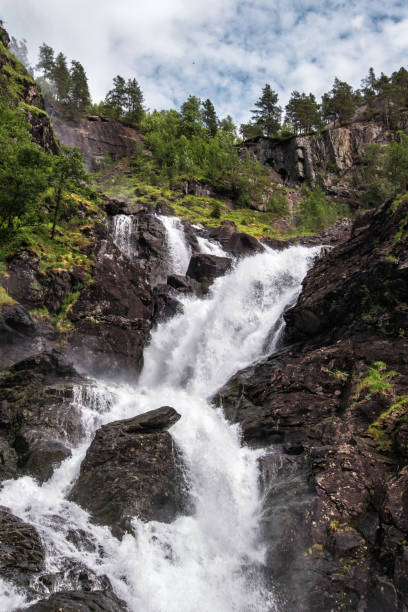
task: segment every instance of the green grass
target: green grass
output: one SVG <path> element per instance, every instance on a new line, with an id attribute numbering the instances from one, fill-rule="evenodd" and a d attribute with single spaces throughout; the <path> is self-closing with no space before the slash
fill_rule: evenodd
<path id="1" fill-rule="evenodd" d="M 12 305 L 16 303 L 14 299 L 10 296 L 9 295 L 5 289 L 0 285 L 0 312 L 5 306 L 10 305 Z"/>

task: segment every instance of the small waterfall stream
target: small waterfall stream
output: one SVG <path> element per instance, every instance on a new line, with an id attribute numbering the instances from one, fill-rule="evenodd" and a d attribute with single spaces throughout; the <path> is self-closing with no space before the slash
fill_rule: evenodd
<path id="1" fill-rule="evenodd" d="M 191 248 L 188 244 L 185 239 L 184 229 L 181 220 L 177 217 L 158 215 L 158 217 L 164 226 L 166 231 L 166 238 L 170 261 L 170 268 L 169 273 L 185 275 L 187 271 L 191 255 Z"/>
<path id="2" fill-rule="evenodd" d="M 127 215 L 121 214 L 113 216 L 112 225 L 112 237 L 114 244 L 118 247 L 120 251 L 130 259 L 135 253 L 132 244 L 133 224 L 134 220 L 132 215 Z"/>
<path id="3" fill-rule="evenodd" d="M 81 412 L 84 435 L 81 443 L 47 482 L 41 485 L 29 476 L 7 481 L 0 492 L 0 504 L 9 507 L 13 513 L 37 528 L 47 551 L 47 572 L 60 573 L 55 589 L 73 589 L 65 569 L 67 560 L 83 564 L 98 576 L 108 576 L 117 595 L 126 601 L 130 611 L 162 612 L 278 612 L 275 596 L 265 587 L 262 576 L 264 550 L 258 532 L 261 508 L 258 480 L 258 460 L 262 452 L 241 445 L 239 426 L 228 424 L 220 410 L 213 407 L 208 398 L 238 370 L 265 356 L 276 345 L 284 311 L 299 295 L 302 280 L 319 249 L 296 246 L 281 252 L 271 250 L 240 260 L 229 274 L 216 280 L 206 298 L 182 297 L 184 312 L 157 327 L 145 352 L 145 366 L 135 385 L 107 386 L 101 382 L 77 388 L 72 405 Z M 133 520 L 134 534 L 128 534 L 119 542 L 106 527 L 93 525 L 85 511 L 67 499 L 95 430 L 105 423 L 133 416 L 163 405 L 172 405 L 182 416 L 170 432 L 182 453 L 193 511 L 190 516 L 180 516 L 171 524 Z M 172 258 L 173 272 L 185 273 L 190 255 L 179 219 L 163 217 Z M 13 610 L 19 605 L 29 605 L 27 596 L 4 582 L 0 602 L 0 610 Z M 73 540 L 69 535 L 80 530 L 85 536 L 85 543 Z M 203 241 L 199 244 L 203 250 L 213 248 Z"/>

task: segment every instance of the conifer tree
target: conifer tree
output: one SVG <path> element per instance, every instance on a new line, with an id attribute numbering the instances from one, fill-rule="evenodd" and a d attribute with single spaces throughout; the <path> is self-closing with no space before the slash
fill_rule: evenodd
<path id="1" fill-rule="evenodd" d="M 33 76 L 34 72 L 29 62 L 28 55 L 27 41 L 25 38 L 19 41 L 13 36 L 12 37 L 9 45 L 9 49 L 15 56 L 26 68 L 29 73 Z"/>
<path id="2" fill-rule="evenodd" d="M 271 137 L 276 135 L 280 128 L 282 109 L 277 103 L 278 101 L 278 94 L 272 90 L 270 85 L 266 84 L 262 91 L 262 95 L 255 104 L 255 109 L 251 110 L 253 117 L 252 123 L 261 128 L 263 135 Z"/>
<path id="3" fill-rule="evenodd" d="M 70 98 L 71 86 L 71 78 L 70 73 L 67 66 L 66 57 L 60 52 L 55 59 L 55 63 L 53 73 L 53 79 L 55 83 L 56 89 L 56 93 L 59 101 L 65 104 L 69 103 Z"/>
<path id="4" fill-rule="evenodd" d="M 286 122 L 292 125 L 295 133 L 306 133 L 321 126 L 321 119 L 320 108 L 316 101 L 315 97 L 311 92 L 308 96 L 304 93 L 301 94 L 297 91 L 293 91 L 290 99 L 285 108 L 286 112 Z"/>
<path id="5" fill-rule="evenodd" d="M 86 113 L 89 108 L 91 103 L 90 96 L 86 74 L 83 67 L 80 62 L 72 59 L 70 75 L 71 82 L 69 106 L 73 118 L 77 118 Z"/>
<path id="6" fill-rule="evenodd" d="M 126 81 L 122 76 L 118 75 L 113 79 L 113 88 L 106 93 L 105 102 L 105 106 L 108 113 L 112 118 L 119 119 L 123 115 L 126 103 L 126 99 L 127 95 L 126 90 Z"/>
<path id="7" fill-rule="evenodd" d="M 141 89 L 136 79 L 134 78 L 132 79 L 128 79 L 125 89 L 125 100 L 126 118 L 133 123 L 139 124 L 144 115 L 144 111 L 143 107 L 144 97 Z"/>
<path id="8" fill-rule="evenodd" d="M 206 99 L 202 104 L 203 108 L 203 113 L 202 115 L 204 124 L 207 128 L 210 134 L 213 138 L 217 132 L 218 122 L 217 117 L 214 106 L 210 99 Z"/>
<path id="9" fill-rule="evenodd" d="M 41 70 L 45 79 L 52 79 L 55 65 L 54 50 L 50 46 L 43 42 L 39 49 L 39 60 L 36 66 L 36 70 Z"/>
<path id="10" fill-rule="evenodd" d="M 183 103 L 181 107 L 180 118 L 181 133 L 189 138 L 200 133 L 202 128 L 202 119 L 200 107 L 201 103 L 200 99 L 195 96 L 190 95 L 186 102 Z"/>
<path id="11" fill-rule="evenodd" d="M 355 112 L 358 102 L 358 98 L 352 87 L 348 83 L 340 81 L 336 76 L 332 89 L 329 93 L 325 93 L 322 97 L 322 113 L 324 118 L 329 121 L 337 121 L 341 124 L 351 120 Z"/>

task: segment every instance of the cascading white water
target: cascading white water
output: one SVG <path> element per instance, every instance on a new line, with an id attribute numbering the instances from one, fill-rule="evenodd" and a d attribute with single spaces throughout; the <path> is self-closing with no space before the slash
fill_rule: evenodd
<path id="1" fill-rule="evenodd" d="M 158 215 L 158 217 L 165 227 L 167 247 L 169 252 L 169 273 L 184 275 L 187 271 L 191 255 L 191 249 L 185 239 L 184 229 L 181 220 L 177 217 L 173 217 L 162 215 Z"/>
<path id="2" fill-rule="evenodd" d="M 218 242 L 207 239 L 203 237 L 197 236 L 197 239 L 201 253 L 205 253 L 222 257 L 231 257 L 231 255 L 224 251 L 224 250 Z"/>
<path id="3" fill-rule="evenodd" d="M 124 215 L 114 215 L 112 223 L 112 238 L 114 243 L 121 251 L 125 255 L 130 259 L 134 254 L 134 249 L 131 241 L 133 230 L 133 223 L 134 221 L 132 215 Z"/>
<path id="4" fill-rule="evenodd" d="M 276 345 L 284 309 L 296 299 L 304 276 L 318 249 L 294 247 L 279 253 L 270 250 L 238 262 L 230 274 L 216 280 L 206 299 L 183 298 L 184 313 L 158 326 L 145 353 L 145 365 L 137 387 L 103 387 L 78 389 L 73 404 L 82 406 L 84 441 L 42 487 L 29 477 L 6 482 L 0 493 L 0 504 L 8 506 L 14 514 L 31 523 L 38 529 L 46 548 L 48 572 L 63 571 L 67 558 L 85 565 L 99 576 L 107 574 L 117 595 L 126 601 L 130 610 L 148 612 L 270 612 L 278 610 L 274 595 L 265 588 L 261 573 L 264 551 L 258 537 L 260 505 L 257 461 L 261 453 L 241 445 L 239 427 L 228 424 L 220 410 L 214 408 L 207 399 L 236 371 L 268 353 Z M 134 520 L 135 533 L 126 535 L 121 542 L 113 537 L 108 528 L 92 525 L 86 512 L 66 499 L 94 430 L 104 423 L 138 414 L 165 404 L 173 406 L 183 416 L 170 431 L 183 456 L 193 509 L 190 516 L 180 516 L 171 524 Z M 21 603 L 21 595 L 11 588 L 7 594 L 0 595 L 0 610 L 10 610 Z M 74 543 L 68 535 L 80 528 L 87 536 L 87 544 Z M 57 583 L 56 589 L 72 588 L 67 578 Z"/>

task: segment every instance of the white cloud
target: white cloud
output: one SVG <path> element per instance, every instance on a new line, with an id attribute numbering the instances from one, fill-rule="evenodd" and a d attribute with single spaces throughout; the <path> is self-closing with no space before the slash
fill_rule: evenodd
<path id="1" fill-rule="evenodd" d="M 245 120 L 266 81 L 279 91 L 284 106 L 292 89 L 314 92 L 317 96 L 330 89 L 335 75 L 357 87 L 371 65 L 379 72 L 389 73 L 403 65 L 408 54 L 408 6 L 394 0 L 386 4 L 377 0 L 356 0 L 352 3 L 335 0 L 208 0 L 158 0 L 148 3 L 143 0 L 11 0 L 2 0 L 2 15 L 12 35 L 28 39 L 33 62 L 39 45 L 45 41 L 58 51 L 62 50 L 68 57 L 81 60 L 87 72 L 93 97 L 97 100 L 103 98 L 116 74 L 137 78 L 143 89 L 148 108 L 168 108 L 185 99 L 190 93 L 213 100 L 220 115 L 232 114 L 237 121 Z"/>

